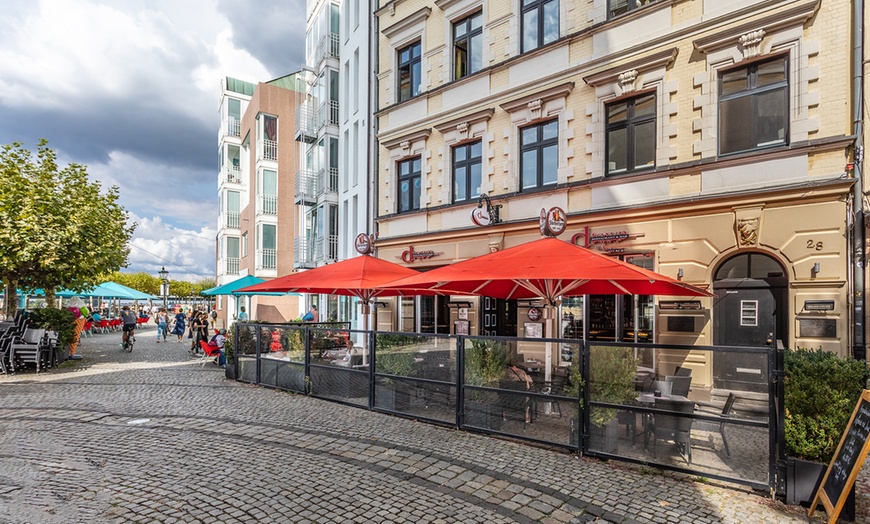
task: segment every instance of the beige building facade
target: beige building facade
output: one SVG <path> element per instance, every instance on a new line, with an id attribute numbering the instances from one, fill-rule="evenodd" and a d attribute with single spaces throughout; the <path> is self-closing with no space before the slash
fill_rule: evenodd
<path id="1" fill-rule="evenodd" d="M 863 205 L 854 198 L 862 160 L 856 151 L 852 42 L 852 3 L 831 1 L 673 0 L 630 2 L 611 0 L 392 0 L 377 8 L 379 112 L 376 216 L 378 257 L 423 269 L 441 266 L 537 239 L 540 211 L 558 206 L 567 212 L 567 229 L 561 238 L 710 290 L 712 298 L 597 296 L 563 300 L 560 336 L 608 341 L 653 341 L 665 344 L 758 346 L 780 342 L 787 348 L 811 347 L 864 357 L 862 284 L 852 270 L 863 265 L 863 249 L 852 249 Z M 523 335 L 531 304 L 472 297 L 423 297 L 385 301 L 378 311 L 378 328 L 452 333 L 460 313 L 469 320 L 469 334 Z M 471 222 L 471 211 L 488 204 L 498 207 L 500 223 L 481 226 Z M 690 363 L 702 376 L 710 355 L 699 350 Z"/>

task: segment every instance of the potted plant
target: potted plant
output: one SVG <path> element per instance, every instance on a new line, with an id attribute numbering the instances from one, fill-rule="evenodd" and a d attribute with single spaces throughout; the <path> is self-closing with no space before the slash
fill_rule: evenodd
<path id="1" fill-rule="evenodd" d="M 868 374 L 866 363 L 825 351 L 799 348 L 785 353 L 784 405 L 785 409 L 785 425 L 784 430 L 787 459 L 786 493 L 787 503 L 807 505 L 811 502 L 827 466 L 830 462 L 859 397 L 867 382 Z M 854 487 L 841 514 L 847 518 L 854 516 Z"/>
<path id="2" fill-rule="evenodd" d="M 506 368 L 510 360 L 508 346 L 504 342 L 491 340 L 472 339 L 465 349 L 465 378 L 464 385 L 487 387 L 493 388 L 498 387 L 500 379 L 504 376 Z M 495 429 L 499 429 L 501 425 L 502 414 L 497 405 L 497 395 L 492 391 L 472 390 L 465 392 L 465 422 L 476 427 Z"/>
<path id="3" fill-rule="evenodd" d="M 65 361 L 69 353 L 69 349 L 68 345 L 75 340 L 76 334 L 75 315 L 67 309 L 46 308 L 34 309 L 30 314 L 30 317 L 33 327 L 40 328 L 56 332 L 58 337 L 58 342 L 55 357 L 58 363 Z"/>
<path id="4" fill-rule="evenodd" d="M 252 355 L 256 354 L 256 344 L 255 333 L 256 325 L 251 326 L 243 325 L 238 327 L 238 347 L 234 348 L 234 357 L 242 355 Z M 256 360 L 251 358 L 234 358 L 236 378 L 245 382 L 253 383 L 256 382 Z"/>
<path id="5" fill-rule="evenodd" d="M 376 369 L 378 373 L 403 377 L 413 376 L 416 361 L 414 353 L 407 351 L 381 351 L 376 354 Z M 410 405 L 410 391 L 409 384 L 405 381 L 399 381 L 386 377 L 383 382 L 384 386 L 378 393 L 377 400 L 380 407 L 396 411 L 406 411 Z"/>
<path id="6" fill-rule="evenodd" d="M 637 370 L 637 361 L 631 348 L 590 345 L 589 350 L 589 362 L 590 368 L 589 397 L 590 401 L 612 404 L 623 404 L 634 399 L 636 395 L 634 381 Z M 614 408 L 590 407 L 589 420 L 589 447 L 595 450 L 610 453 L 616 453 L 618 449 L 618 410 Z M 577 395 L 582 381 L 575 365 L 572 369 L 573 379 L 569 377 L 572 388 L 568 394 Z M 579 409 L 575 409 L 575 413 L 579 413 Z M 571 443 L 577 442 L 575 437 Z"/>
<path id="7" fill-rule="evenodd" d="M 236 379 L 236 371 L 234 347 L 234 338 L 235 326 L 233 323 L 228 331 L 226 340 L 225 340 L 223 349 L 226 359 L 225 375 L 227 379 L 234 380 Z"/>
<path id="8" fill-rule="evenodd" d="M 283 357 L 282 362 L 278 363 L 276 382 L 276 386 L 283 389 L 292 390 L 301 393 L 305 393 L 305 370 L 304 366 L 305 356 L 305 330 L 288 328 L 282 330 L 281 337 L 282 347 L 286 349 L 283 353 Z"/>

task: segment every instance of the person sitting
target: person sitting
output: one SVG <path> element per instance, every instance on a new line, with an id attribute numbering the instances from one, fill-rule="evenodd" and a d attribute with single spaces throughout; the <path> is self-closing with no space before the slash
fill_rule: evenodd
<path id="1" fill-rule="evenodd" d="M 219 331 L 217 335 L 215 335 L 210 344 L 214 344 L 220 350 L 220 354 L 218 358 L 218 365 L 222 368 L 226 368 L 227 362 L 224 347 L 227 337 L 227 330 L 222 328 Z"/>
<path id="2" fill-rule="evenodd" d="M 503 389 L 514 389 L 513 384 L 519 386 L 517 389 L 531 390 L 533 381 L 526 371 L 514 364 L 515 363 L 509 363 L 505 371 Z M 531 423 L 530 397 L 525 397 L 520 401 L 517 395 L 510 394 L 507 398 L 507 403 L 514 405 L 519 404 L 523 408 L 525 424 Z"/>

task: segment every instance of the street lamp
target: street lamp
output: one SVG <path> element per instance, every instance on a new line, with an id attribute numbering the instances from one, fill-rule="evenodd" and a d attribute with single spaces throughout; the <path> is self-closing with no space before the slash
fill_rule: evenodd
<path id="1" fill-rule="evenodd" d="M 167 298 L 169 293 L 169 288 L 168 271 L 165 270 L 165 266 L 164 265 L 158 273 L 159 277 L 161 281 L 161 292 L 163 299 L 164 309 L 168 308 Z"/>

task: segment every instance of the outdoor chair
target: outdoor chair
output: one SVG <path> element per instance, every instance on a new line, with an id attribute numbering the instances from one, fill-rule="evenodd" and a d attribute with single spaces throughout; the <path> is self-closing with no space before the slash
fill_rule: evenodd
<path id="1" fill-rule="evenodd" d="M 94 323 L 93 321 L 87 321 L 84 325 L 82 330 L 82 334 L 89 337 L 92 337 L 93 335 L 92 331 Z"/>
<path id="2" fill-rule="evenodd" d="M 550 384 L 543 387 L 541 391 L 545 395 L 564 396 L 564 390 L 568 380 L 568 368 L 556 368 L 553 373 L 552 379 Z M 558 399 L 546 400 L 551 403 L 552 408 L 558 413 L 560 419 L 562 417 L 561 406 Z"/>
<path id="3" fill-rule="evenodd" d="M 733 392 L 729 394 L 721 411 L 717 413 L 712 413 L 719 416 L 721 420 L 718 425 L 719 425 L 718 430 L 722 438 L 724 448 L 727 456 L 730 456 L 730 451 L 727 439 L 724 431 L 727 420 L 730 418 L 736 398 L 735 394 Z M 711 412 L 702 408 L 697 411 L 703 414 L 710 414 Z M 702 423 L 706 423 L 708 421 L 702 421 Z"/>
<path id="4" fill-rule="evenodd" d="M 691 377 L 692 369 L 690 368 L 685 367 L 677 366 L 674 373 L 675 376 L 686 376 Z"/>
<path id="5" fill-rule="evenodd" d="M 98 324 L 97 327 L 101 333 L 107 333 L 109 329 L 109 321 L 106 319 L 101 319 Z"/>
<path id="6" fill-rule="evenodd" d="M 505 420 L 517 420 L 523 422 L 523 430 L 531 420 L 527 421 L 526 416 L 527 408 L 531 409 L 529 396 L 521 393 L 527 393 L 526 383 L 521 381 L 501 379 L 498 386 L 501 391 L 497 394 L 498 404 L 502 411 L 502 418 Z"/>
<path id="7" fill-rule="evenodd" d="M 219 357 L 221 352 L 219 347 L 210 345 L 202 339 L 200 342 L 200 347 L 202 348 L 203 354 L 200 359 L 201 365 L 203 368 L 208 358 L 214 358 Z"/>
<path id="8" fill-rule="evenodd" d="M 671 395 L 686 397 L 688 396 L 692 380 L 691 376 L 682 376 L 668 375 L 664 378 L 666 383 L 671 383 Z"/>
<path id="9" fill-rule="evenodd" d="M 691 464 L 691 433 L 693 418 L 684 416 L 656 413 L 654 417 L 654 440 L 653 444 L 654 450 L 654 458 L 657 458 L 657 443 L 659 439 L 667 440 L 675 442 L 690 466 Z M 655 398 L 655 408 L 662 410 L 690 415 L 694 413 L 694 403 L 690 401 Z"/>
<path id="10" fill-rule="evenodd" d="M 0 371 L 7 375 L 10 371 L 15 371 L 11 361 L 11 345 L 16 336 L 13 330 L 9 330 L 0 335 Z"/>
<path id="11" fill-rule="evenodd" d="M 42 364 L 46 362 L 50 350 L 45 329 L 27 329 L 22 337 L 17 337 L 11 344 L 11 350 L 10 359 L 15 368 L 31 363 L 35 364 L 37 373 L 38 373 Z"/>

